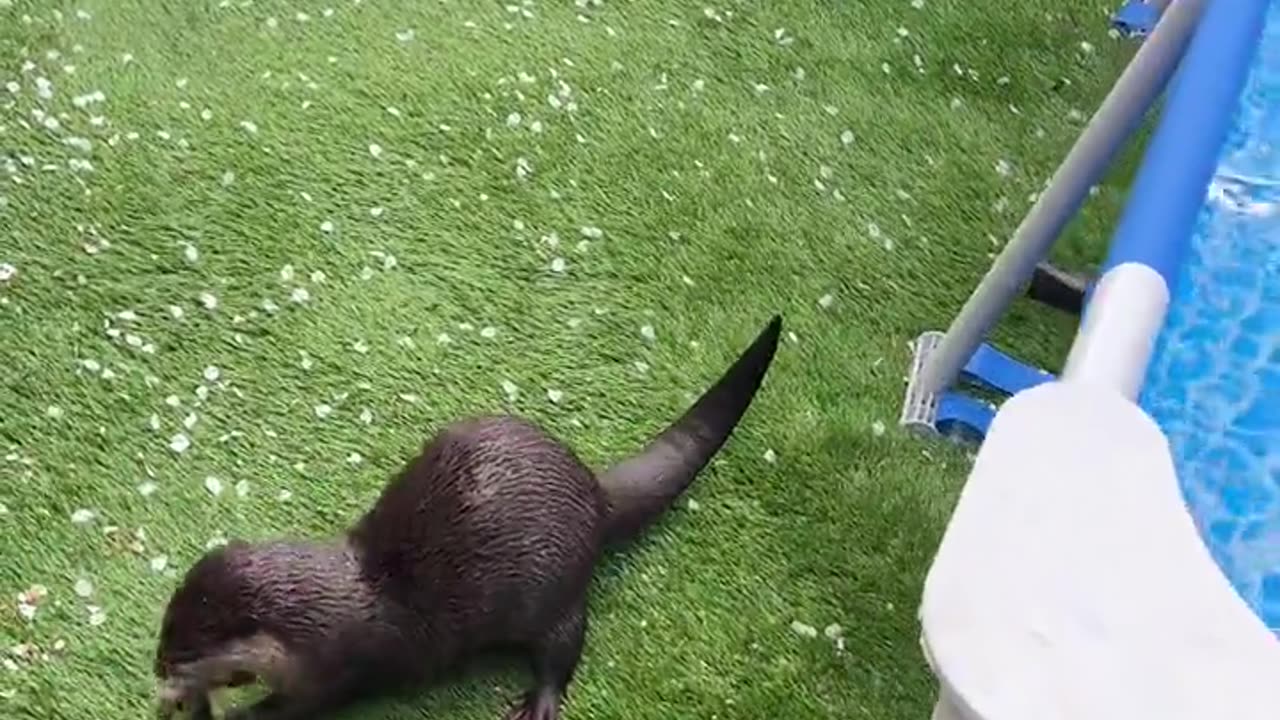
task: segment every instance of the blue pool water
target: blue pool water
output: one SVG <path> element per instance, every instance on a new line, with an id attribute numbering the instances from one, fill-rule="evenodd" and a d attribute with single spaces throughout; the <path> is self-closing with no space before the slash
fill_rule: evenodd
<path id="1" fill-rule="evenodd" d="M 1265 33 L 1235 113 L 1235 119 L 1197 223 L 1188 259 L 1179 279 L 1168 318 L 1157 345 L 1140 402 L 1165 430 L 1171 444 L 1183 493 L 1209 549 L 1237 590 L 1273 631 L 1280 632 L 1280 3 L 1271 3 Z"/>

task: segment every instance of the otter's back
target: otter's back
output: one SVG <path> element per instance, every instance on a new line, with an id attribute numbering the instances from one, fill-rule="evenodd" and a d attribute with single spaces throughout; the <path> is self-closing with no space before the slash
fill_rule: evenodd
<path id="1" fill-rule="evenodd" d="M 418 618 L 439 643 L 449 641 L 440 634 L 466 638 L 465 645 L 517 640 L 521 629 L 541 627 L 548 613 L 560 610 L 558 597 L 574 597 L 588 582 L 601 545 L 604 499 L 593 474 L 569 449 L 526 420 L 503 416 L 477 418 L 452 424 L 436 435 L 390 484 L 349 535 L 370 581 Z"/>

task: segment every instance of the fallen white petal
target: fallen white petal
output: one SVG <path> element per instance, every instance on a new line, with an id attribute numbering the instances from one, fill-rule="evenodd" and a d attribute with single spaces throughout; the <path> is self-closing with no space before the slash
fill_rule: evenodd
<path id="1" fill-rule="evenodd" d="M 221 495 L 224 489 L 222 481 L 215 476 L 210 475 L 205 478 L 203 483 L 205 488 L 211 495 L 216 496 Z"/>
<path id="2" fill-rule="evenodd" d="M 184 433 L 178 433 L 171 437 L 169 444 L 169 448 L 175 453 L 181 454 L 191 447 L 191 439 Z"/>
<path id="3" fill-rule="evenodd" d="M 818 630 L 812 626 L 797 620 L 792 622 L 790 628 L 796 634 L 802 637 L 811 639 L 818 637 Z"/>

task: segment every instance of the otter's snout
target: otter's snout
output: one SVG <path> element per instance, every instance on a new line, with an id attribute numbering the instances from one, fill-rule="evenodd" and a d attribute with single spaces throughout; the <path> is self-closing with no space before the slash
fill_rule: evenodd
<path id="1" fill-rule="evenodd" d="M 172 720 L 175 715 L 186 714 L 193 720 L 212 720 L 212 711 L 207 692 L 194 687 L 180 678 L 170 677 L 161 681 L 157 694 L 156 720 Z"/>

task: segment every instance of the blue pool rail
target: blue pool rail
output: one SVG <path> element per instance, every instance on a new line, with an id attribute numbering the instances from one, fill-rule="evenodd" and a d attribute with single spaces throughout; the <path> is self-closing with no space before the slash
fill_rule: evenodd
<path id="1" fill-rule="evenodd" d="M 1267 0 L 1210 0 L 1174 79 L 1159 125 L 1150 142 L 1116 230 L 1101 273 L 1128 262 L 1144 264 L 1158 272 L 1171 292 L 1189 245 L 1191 233 L 1231 123 L 1233 113 L 1263 29 Z"/>

